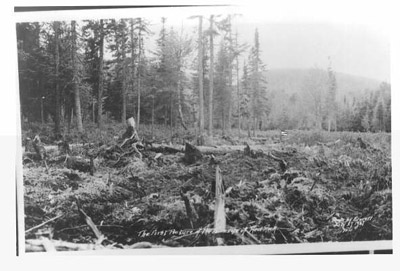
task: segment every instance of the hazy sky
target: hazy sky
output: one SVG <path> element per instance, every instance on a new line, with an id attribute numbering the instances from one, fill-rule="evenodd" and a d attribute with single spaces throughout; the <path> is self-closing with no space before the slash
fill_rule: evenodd
<path id="1" fill-rule="evenodd" d="M 291 23 L 279 22 L 250 22 L 243 16 L 235 19 L 233 29 L 239 33 L 239 42 L 246 42 L 252 46 L 254 39 L 254 30 L 258 28 L 263 60 L 268 69 L 291 68 L 306 68 L 317 67 L 326 69 L 329 63 L 328 58 L 330 56 L 334 71 L 372 78 L 382 81 L 390 81 L 390 41 L 388 36 L 378 28 L 365 25 L 355 24 L 314 23 L 304 22 Z M 172 24 L 179 29 L 183 25 L 187 33 L 194 34 L 197 27 L 197 20 L 181 19 L 179 24 L 177 18 L 167 18 L 167 27 Z M 161 24 L 153 20 L 153 27 L 156 37 Z M 208 23 L 205 19 L 203 29 L 208 28 Z"/>
<path id="2" fill-rule="evenodd" d="M 384 81 L 390 81 L 390 44 L 388 38 L 375 30 L 362 25 L 326 24 L 313 24 L 309 23 L 285 24 L 280 23 L 270 24 L 265 23 L 260 25 L 252 24 L 241 25 L 237 28 L 239 33 L 246 40 L 251 40 L 255 28 L 258 27 L 263 59 L 269 69 L 279 68 L 306 68 L 315 66 L 326 69 L 328 62 L 328 56 L 330 56 L 332 61 L 332 65 L 335 71 L 368 77 Z"/>

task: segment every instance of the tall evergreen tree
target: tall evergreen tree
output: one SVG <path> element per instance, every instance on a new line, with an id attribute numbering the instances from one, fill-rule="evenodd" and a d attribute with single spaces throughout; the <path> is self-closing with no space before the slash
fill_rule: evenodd
<path id="1" fill-rule="evenodd" d="M 251 50 L 249 58 L 249 73 L 251 93 L 251 103 L 253 123 L 253 136 L 255 136 L 255 132 L 257 128 L 261 128 L 262 124 L 262 118 L 268 113 L 266 91 L 266 80 L 264 76 L 265 72 L 265 69 L 261 59 L 261 54 L 258 29 L 256 28 L 254 38 L 254 44 Z"/>
<path id="2" fill-rule="evenodd" d="M 78 84 L 78 72 L 76 51 L 77 51 L 76 43 L 77 43 L 76 21 L 72 20 L 71 23 L 72 40 L 71 53 L 72 64 L 73 74 L 73 83 L 74 101 L 74 105 L 76 118 L 77 128 L 79 132 L 83 132 L 82 116 L 81 107 L 80 92 Z"/>
<path id="3" fill-rule="evenodd" d="M 55 45 L 54 49 L 55 59 L 55 119 L 54 117 L 55 123 L 55 127 L 54 131 L 57 138 L 60 134 L 61 127 L 61 97 L 60 80 L 59 76 L 60 58 L 59 46 L 60 40 L 59 42 L 60 28 L 60 22 L 58 21 L 54 21 L 53 24 L 54 35 Z"/>
<path id="4" fill-rule="evenodd" d="M 203 32 L 202 27 L 203 17 L 199 15 L 198 36 L 198 66 L 199 88 L 199 132 L 200 136 L 202 136 L 204 132 L 204 109 L 203 78 Z"/>
<path id="5" fill-rule="evenodd" d="M 98 62 L 99 60 L 98 69 L 98 86 L 97 107 L 97 125 L 100 130 L 102 127 L 103 122 L 102 117 L 103 100 L 104 78 L 104 73 L 103 69 L 104 65 L 104 39 L 105 35 L 104 30 L 104 23 L 103 19 L 100 19 L 99 26 L 99 55 Z"/>

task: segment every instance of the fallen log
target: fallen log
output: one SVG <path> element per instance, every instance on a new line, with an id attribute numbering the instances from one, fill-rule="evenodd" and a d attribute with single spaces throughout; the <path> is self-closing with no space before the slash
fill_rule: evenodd
<path id="1" fill-rule="evenodd" d="M 247 145 L 235 145 L 233 146 L 223 145 L 221 146 L 195 146 L 202 154 L 217 154 L 221 155 L 229 153 L 238 152 L 242 152 Z M 153 151 L 159 153 L 169 153 L 173 154 L 178 153 L 184 153 L 186 148 L 182 145 L 173 145 L 159 144 L 153 143 L 152 146 L 146 147 L 146 151 L 147 150 Z M 266 150 L 270 150 L 272 146 L 266 145 L 255 145 L 251 147 L 257 152 L 263 149 Z"/>
<path id="2" fill-rule="evenodd" d="M 105 249 L 105 247 L 101 245 L 93 244 L 78 244 L 59 240 L 39 239 L 28 239 L 26 240 L 25 241 L 25 252 L 47 252 L 46 247 L 48 247 L 47 243 L 50 241 L 57 252 L 58 251 L 77 251 L 96 250 Z"/>
<path id="3" fill-rule="evenodd" d="M 221 155 L 229 153 L 238 152 L 242 152 L 247 145 L 222 145 L 220 146 L 195 146 L 202 154 L 212 154 Z M 185 145 L 172 145 L 152 143 L 151 145 L 146 145 L 144 148 L 149 151 L 153 151 L 157 153 L 171 153 L 169 154 L 184 153 L 185 151 Z M 274 145 L 252 145 L 251 148 L 256 151 L 263 150 L 271 150 Z M 58 150 L 58 146 L 54 145 L 49 145 L 47 146 L 42 146 L 45 148 L 46 152 Z M 71 150 L 84 147 L 89 145 L 88 144 L 82 145 L 84 144 L 70 144 Z M 92 144 L 88 146 L 95 146 Z"/>
<path id="4" fill-rule="evenodd" d="M 72 151 L 74 149 L 82 148 L 88 146 L 93 146 L 96 144 L 90 143 L 85 144 L 79 143 L 75 143 L 77 144 L 69 144 L 70 151 Z M 58 151 L 60 147 L 57 145 L 42 145 L 42 146 L 46 152 L 51 152 Z M 23 151 L 23 153 L 30 152 L 25 148 Z"/>
<path id="5" fill-rule="evenodd" d="M 163 144 L 158 144 L 154 143 L 151 145 L 145 146 L 145 149 L 159 153 L 168 153 L 172 154 L 185 152 L 184 151 L 184 147 L 182 146 L 174 146 Z"/>
<path id="6" fill-rule="evenodd" d="M 25 252 L 39 252 L 62 251 L 87 251 L 94 250 L 117 249 L 131 249 L 154 248 L 160 248 L 165 246 L 152 244 L 148 242 L 139 242 L 132 245 L 126 245 L 118 244 L 118 246 L 111 244 L 106 246 L 98 244 L 85 244 L 68 242 L 60 240 L 52 240 L 45 238 L 39 239 L 29 239 L 25 240 Z M 50 247 L 53 250 L 49 250 Z"/>
<path id="7" fill-rule="evenodd" d="M 49 159 L 48 158 L 48 163 L 51 164 L 65 163 L 66 168 L 77 170 L 83 172 L 88 172 L 92 174 L 93 174 L 95 170 L 94 165 L 94 158 L 90 156 L 90 159 L 85 159 L 81 157 L 77 156 L 64 155 L 60 155 L 60 156 L 53 157 Z"/>

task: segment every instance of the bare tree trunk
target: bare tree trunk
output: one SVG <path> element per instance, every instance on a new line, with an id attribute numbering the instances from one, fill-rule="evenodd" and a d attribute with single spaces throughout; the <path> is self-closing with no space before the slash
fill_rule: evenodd
<path id="1" fill-rule="evenodd" d="M 236 57 L 236 85 L 237 89 L 238 107 L 238 136 L 240 139 L 241 133 L 241 113 L 240 106 L 241 102 L 240 89 L 239 68 L 239 60 L 237 55 Z M 236 47 L 238 47 L 238 35 L 236 32 Z"/>
<path id="2" fill-rule="evenodd" d="M 209 110 L 209 116 L 208 131 L 208 135 L 212 137 L 213 131 L 213 102 L 214 72 L 214 57 L 213 30 L 213 23 L 214 15 L 211 15 L 210 18 L 210 57 L 209 78 L 209 106 L 208 104 Z"/>
<path id="3" fill-rule="evenodd" d="M 60 22 L 56 21 L 53 24 L 53 26 L 55 34 L 55 120 L 55 133 L 57 137 L 60 133 L 60 129 L 61 109 L 61 95 L 59 83 L 59 65 L 60 61 L 59 52 L 59 34 Z"/>
<path id="4" fill-rule="evenodd" d="M 331 119 L 332 118 L 328 117 L 328 132 L 331 132 Z"/>
<path id="5" fill-rule="evenodd" d="M 154 111 L 155 103 L 155 91 L 153 91 L 152 100 L 152 118 L 151 133 L 152 139 L 154 135 L 154 117 L 155 109 Z"/>
<path id="6" fill-rule="evenodd" d="M 137 71 L 138 94 L 138 98 L 137 103 L 138 101 L 137 118 L 137 126 L 139 130 L 140 120 L 140 115 L 141 105 L 140 107 L 141 99 L 141 72 L 140 74 L 141 68 L 141 54 L 142 46 L 141 29 L 139 29 L 138 38 L 138 64 Z M 141 27 L 141 18 L 139 18 L 139 24 Z"/>
<path id="7" fill-rule="evenodd" d="M 247 127 L 248 137 L 251 137 L 251 133 L 250 122 L 250 118 L 249 117 L 245 118 L 247 119 Z"/>
<path id="8" fill-rule="evenodd" d="M 170 139 L 172 142 L 173 130 L 173 125 L 172 127 L 173 123 L 173 94 L 171 90 L 170 97 Z"/>
<path id="9" fill-rule="evenodd" d="M 199 131 L 200 135 L 203 135 L 204 131 L 204 112 L 203 81 L 203 54 L 202 33 L 202 21 L 203 17 L 199 15 L 199 20 L 198 35 L 199 33 L 198 40 L 198 66 L 199 86 Z"/>
<path id="10" fill-rule="evenodd" d="M 335 132 L 337 132 L 337 118 L 335 114 L 334 120 Z"/>
<path id="11" fill-rule="evenodd" d="M 256 117 L 257 116 L 253 115 L 253 137 L 257 136 L 256 135 Z"/>
<path id="12" fill-rule="evenodd" d="M 131 48 L 131 79 L 132 93 L 134 93 L 135 72 L 135 54 L 134 31 L 134 20 L 132 19 L 130 19 L 130 30 Z M 133 110 L 132 112 L 134 112 Z"/>
<path id="13" fill-rule="evenodd" d="M 83 130 L 82 116 L 80 98 L 80 93 L 78 85 L 78 78 L 76 60 L 76 44 L 77 40 L 76 27 L 76 23 L 73 19 L 73 21 L 71 21 L 72 41 L 72 55 L 73 77 L 73 84 L 74 100 L 74 104 L 76 119 L 77 126 L 78 132 L 82 132 Z"/>
<path id="14" fill-rule="evenodd" d="M 121 92 L 122 102 L 122 107 L 121 122 L 124 123 L 125 123 L 126 119 L 126 113 L 127 103 L 126 98 L 127 94 L 127 77 L 125 60 L 126 58 L 126 42 L 124 36 L 122 39 L 121 45 L 122 63 L 122 88 Z M 123 31 L 122 35 L 125 36 L 125 31 Z"/>
<path id="15" fill-rule="evenodd" d="M 100 28 L 100 32 L 99 51 L 99 69 L 98 74 L 99 72 L 99 78 L 97 106 L 98 109 L 97 114 L 97 120 L 98 128 L 101 129 L 102 127 L 102 105 L 103 87 L 103 83 L 104 77 L 103 73 L 103 69 L 104 43 L 104 36 L 103 21 L 101 18 L 99 28 Z"/>
<path id="16" fill-rule="evenodd" d="M 96 122 L 95 109 L 95 100 L 93 100 L 92 103 L 92 121 L 95 122 Z"/>
<path id="17" fill-rule="evenodd" d="M 67 128 L 68 134 L 70 133 L 72 121 L 73 121 L 73 108 L 70 106 L 69 105 L 67 112 Z"/>
<path id="18" fill-rule="evenodd" d="M 228 95 L 227 120 L 227 130 L 229 134 L 231 130 L 231 121 L 232 95 L 232 46 L 232 38 L 231 19 L 231 15 L 228 15 L 229 32 L 229 36 L 228 63 Z"/>
<path id="19" fill-rule="evenodd" d="M 41 123 L 44 124 L 44 97 L 41 97 Z"/>
<path id="20" fill-rule="evenodd" d="M 179 117 L 182 127 L 186 130 L 187 130 L 187 126 L 185 124 L 182 111 L 182 100 L 181 85 L 181 81 L 179 77 L 177 84 L 178 102 L 178 109 Z M 178 74 L 180 72 L 179 70 Z"/>

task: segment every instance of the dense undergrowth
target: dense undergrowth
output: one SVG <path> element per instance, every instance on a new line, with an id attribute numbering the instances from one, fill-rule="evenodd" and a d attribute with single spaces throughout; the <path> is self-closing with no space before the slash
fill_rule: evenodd
<path id="1" fill-rule="evenodd" d="M 23 174 L 25 214 L 25 227 L 28 229 L 58 215 L 63 216 L 39 229 L 25 234 L 28 239 L 46 235 L 52 238 L 78 243 L 95 242 L 95 237 L 78 212 L 78 203 L 112 244 L 127 245 L 147 241 L 153 244 L 167 246 L 199 246 L 216 245 L 216 235 L 208 230 L 213 229 L 214 205 L 213 183 L 215 179 L 215 162 L 221 169 L 226 193 L 225 206 L 227 230 L 222 236 L 226 245 L 293 243 L 339 241 L 386 240 L 392 239 L 392 191 L 390 134 L 376 134 L 341 132 L 305 131 L 289 131 L 287 137 L 279 141 L 279 131 L 258 132 L 259 137 L 266 138 L 257 146 L 264 154 L 254 157 L 247 156 L 241 151 L 218 155 L 204 155 L 202 159 L 193 165 L 183 163 L 181 153 L 173 154 L 164 153 L 156 160 L 157 153 L 149 150 L 142 150 L 142 160 L 135 154 L 125 157 L 116 164 L 113 155 L 100 155 L 95 159 L 96 171 L 94 175 L 69 168 L 65 161 L 47 164 L 42 161 L 24 163 Z M 85 138 L 96 146 L 115 144 L 117 136 L 123 133 L 124 126 L 108 124 L 100 133 L 93 127 L 87 128 L 84 135 L 70 133 L 70 142 L 80 143 Z M 159 142 L 172 142 L 169 129 L 158 127 L 151 132 L 151 126 L 140 125 L 139 136 Z M 51 130 L 48 126 L 32 125 L 23 129 L 23 138 L 39 133 L 44 143 L 54 145 Z M 237 139 L 235 130 L 228 141 L 226 137 L 207 138 L 209 145 L 228 145 L 235 141 L 239 146 L 245 142 L 255 145 L 258 141 L 247 137 Z M 193 131 L 178 129 L 172 133 L 174 143 L 196 140 Z M 182 193 L 187 195 L 194 210 L 194 219 L 189 220 Z M 72 155 L 86 157 L 88 152 L 80 147 L 72 150 Z M 282 168 L 278 161 L 265 154 L 269 152 L 287 162 L 287 167 Z M 56 151 L 50 156 L 58 156 Z M 367 145 L 362 146 L 359 139 Z"/>

